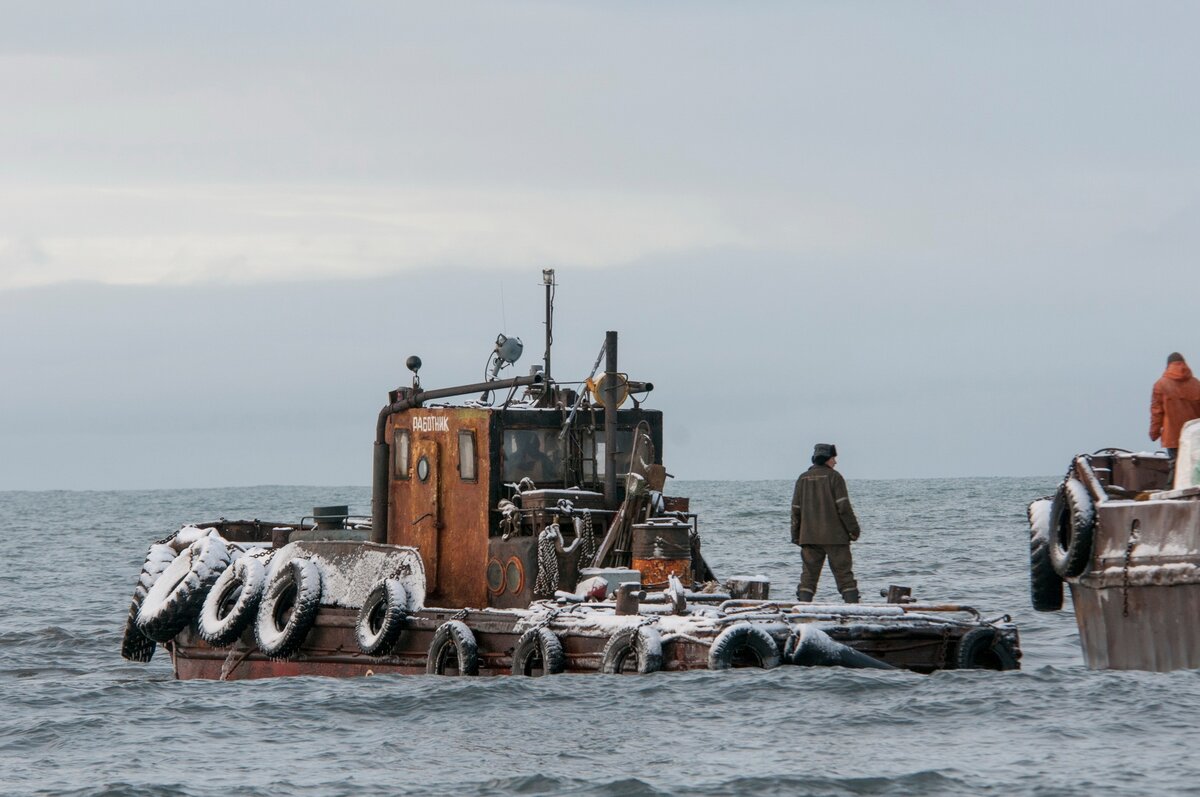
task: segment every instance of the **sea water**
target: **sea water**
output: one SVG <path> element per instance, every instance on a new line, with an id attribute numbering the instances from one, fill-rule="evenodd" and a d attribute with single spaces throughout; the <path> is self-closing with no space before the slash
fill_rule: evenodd
<path id="1" fill-rule="evenodd" d="M 919 599 L 968 603 L 988 615 L 1010 613 L 1019 625 L 1024 656 L 1020 672 L 948 671 L 925 676 L 899 671 L 798 668 L 633 676 L 566 675 L 540 679 L 389 676 L 359 679 L 293 678 L 235 682 L 175 681 L 162 649 L 148 666 L 125 662 L 119 656 L 120 638 L 138 570 L 148 544 L 185 523 L 235 517 L 294 522 L 316 505 L 348 504 L 355 513 L 369 512 L 368 487 L 282 487 L 132 492 L 0 492 L 0 794 L 5 795 L 463 795 L 687 795 L 1176 794 L 1200 792 L 1200 764 L 1192 760 L 1200 698 L 1200 673 L 1096 672 L 1084 668 L 1071 611 L 1037 614 L 1029 606 L 1027 501 L 1053 491 L 1055 478 L 849 481 L 864 534 L 853 550 L 862 593 L 872 602 L 889 583 L 910 586 Z M 692 496 L 706 557 L 719 575 L 762 574 L 771 578 L 773 596 L 790 597 L 800 574 L 800 551 L 788 542 L 791 481 L 671 483 L 668 493 Z M 817 599 L 837 599 L 831 576 L 824 573 Z"/>

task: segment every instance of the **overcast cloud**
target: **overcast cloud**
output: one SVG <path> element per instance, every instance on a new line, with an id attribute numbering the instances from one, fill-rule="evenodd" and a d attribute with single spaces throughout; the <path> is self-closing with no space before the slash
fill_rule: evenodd
<path id="1" fill-rule="evenodd" d="M 176 4 L 0 3 L 0 154 L 0 489 L 221 486 L 264 483 L 367 484 L 375 415 L 388 389 L 405 381 L 404 356 L 421 353 L 426 386 L 476 381 L 496 331 L 525 338 L 524 370 L 541 355 L 541 268 L 559 269 L 556 370 L 561 378 L 583 378 L 608 328 L 620 329 L 623 367 L 658 386 L 649 403 L 667 412 L 666 464 L 680 478 L 793 478 L 816 440 L 837 441 L 848 478 L 1057 474 L 1076 452 L 1111 445 L 1147 450 L 1149 387 L 1175 348 L 1200 363 L 1196 257 L 1200 237 L 1197 9 L 1187 4 L 704 3 Z"/>

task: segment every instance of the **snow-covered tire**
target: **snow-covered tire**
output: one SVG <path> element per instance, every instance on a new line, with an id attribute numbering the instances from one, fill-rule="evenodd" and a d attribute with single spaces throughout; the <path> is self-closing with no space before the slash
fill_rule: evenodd
<path id="1" fill-rule="evenodd" d="M 1063 581 L 1055 570 L 1050 556 L 1049 537 L 1053 505 L 1053 497 L 1046 497 L 1031 502 L 1028 507 L 1027 514 L 1030 526 L 1030 590 L 1032 607 L 1037 611 L 1045 612 L 1061 610 L 1063 603 Z"/>
<path id="2" fill-rule="evenodd" d="M 472 676 L 478 675 L 479 665 L 478 647 L 472 631 L 462 621 L 452 620 L 444 623 L 436 630 L 428 652 L 426 670 L 427 674 L 448 675 L 452 669 L 459 675 Z"/>
<path id="3" fill-rule="evenodd" d="M 710 649 L 708 660 L 709 670 L 723 670 L 738 666 L 756 666 L 766 670 L 777 667 L 781 661 L 778 645 L 770 634 L 763 628 L 748 622 L 741 622 L 733 625 L 721 632 L 714 641 Z"/>
<path id="4" fill-rule="evenodd" d="M 154 582 L 142 602 L 136 620 L 138 629 L 149 638 L 158 642 L 165 642 L 173 638 L 194 620 L 209 589 L 229 564 L 230 556 L 224 540 L 214 531 L 194 542 L 178 554 Z"/>
<path id="5" fill-rule="evenodd" d="M 1054 571 L 1062 578 L 1080 576 L 1087 568 L 1091 559 L 1096 516 L 1094 503 L 1084 484 L 1074 477 L 1068 477 L 1060 486 L 1053 499 L 1048 537 L 1049 556 Z"/>
<path id="6" fill-rule="evenodd" d="M 559 674 L 565 670 L 566 660 L 560 640 L 552 631 L 544 627 L 527 630 L 518 640 L 513 651 L 512 675 L 532 676 L 538 673 L 545 675 Z"/>
<path id="7" fill-rule="evenodd" d="M 239 558 L 223 572 L 210 589 L 201 608 L 197 624 L 199 636 L 211 646 L 220 647 L 230 645 L 239 638 L 255 618 L 263 592 L 266 578 L 266 568 L 258 557 L 245 555 Z"/>
<path id="8" fill-rule="evenodd" d="M 302 646 L 315 621 L 322 594 L 321 574 L 317 566 L 307 558 L 293 558 L 275 571 L 265 588 L 255 623 L 255 635 L 259 649 L 266 655 L 275 659 L 288 659 Z"/>
<path id="9" fill-rule="evenodd" d="M 656 672 L 662 669 L 663 657 L 661 637 L 656 629 L 646 626 L 621 629 L 610 638 L 603 649 L 601 665 L 601 672 L 608 674 L 621 674 L 631 672 L 642 674 Z"/>
<path id="10" fill-rule="evenodd" d="M 402 583 L 399 579 L 385 579 L 374 586 L 360 609 L 356 623 L 356 637 L 360 650 L 367 655 L 387 655 L 395 644 L 403 628 L 404 621 L 407 616 L 408 595 Z"/>
<path id="11" fill-rule="evenodd" d="M 955 668 L 960 669 L 983 669 L 1004 671 L 1018 669 L 1019 663 L 1017 656 L 1010 642 L 995 629 L 990 627 L 978 627 L 969 631 L 960 639 L 955 657 Z"/>
<path id="12" fill-rule="evenodd" d="M 156 641 L 145 635 L 137 626 L 137 618 L 143 601 L 155 582 L 176 557 L 177 553 L 170 545 L 163 543 L 155 543 L 147 552 L 131 602 L 123 635 L 121 653 L 126 660 L 145 663 L 151 660 L 157 645 Z"/>

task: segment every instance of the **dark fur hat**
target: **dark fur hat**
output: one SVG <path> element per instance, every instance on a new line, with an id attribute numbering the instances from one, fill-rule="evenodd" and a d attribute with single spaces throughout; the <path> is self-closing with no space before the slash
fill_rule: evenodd
<path id="1" fill-rule="evenodd" d="M 831 443 L 819 443 L 814 446 L 812 461 L 815 464 L 823 464 L 830 459 L 837 457 L 837 450 L 835 445 Z"/>

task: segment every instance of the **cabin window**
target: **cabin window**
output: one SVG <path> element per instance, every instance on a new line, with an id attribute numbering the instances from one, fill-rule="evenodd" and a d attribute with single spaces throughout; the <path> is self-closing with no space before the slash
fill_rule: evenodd
<path id="1" fill-rule="evenodd" d="M 581 442 L 583 478 L 584 482 L 598 482 L 604 479 L 606 468 L 606 448 L 603 430 L 597 430 L 593 435 L 584 437 Z M 634 431 L 618 429 L 616 435 L 616 468 L 618 476 L 629 472 Z"/>
<path id="2" fill-rule="evenodd" d="M 397 429 L 394 436 L 393 447 L 393 476 L 397 479 L 408 479 L 410 464 L 410 432 L 406 429 Z"/>
<path id="3" fill-rule="evenodd" d="M 543 430 L 506 430 L 503 437 L 504 445 L 503 479 L 509 482 L 517 482 L 526 477 L 536 482 L 563 481 L 565 459 L 563 442 L 558 440 L 558 429 Z"/>
<path id="4" fill-rule="evenodd" d="M 474 431 L 459 431 L 458 436 L 458 453 L 459 473 L 462 480 L 467 481 L 477 481 L 475 435 Z"/>

